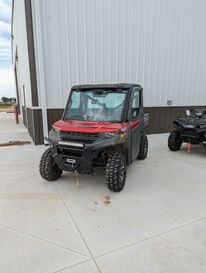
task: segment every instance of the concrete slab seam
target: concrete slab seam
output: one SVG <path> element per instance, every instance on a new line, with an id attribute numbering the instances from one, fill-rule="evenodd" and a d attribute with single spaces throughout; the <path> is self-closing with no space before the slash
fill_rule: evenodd
<path id="1" fill-rule="evenodd" d="M 31 234 L 15 228 L 8 226 L 4 224 L 0 223 L 0 227 L 2 227 L 11 231 L 18 233 L 20 233 L 25 236 L 42 241 L 42 242 L 47 243 L 54 246 L 65 249 L 66 250 L 71 251 L 77 254 L 88 258 L 89 257 L 84 254 L 79 252 L 68 247 L 63 246 L 59 244 L 55 243 L 41 237 Z"/>
<path id="2" fill-rule="evenodd" d="M 65 267 L 61 269 L 54 272 L 51 273 L 58 273 L 63 271 L 69 269 L 73 268 L 79 265 L 81 265 L 88 262 L 92 261 L 92 259 L 89 259 L 84 261 L 68 266 L 69 267 Z"/>
<path id="3" fill-rule="evenodd" d="M 139 244 L 153 239 L 156 238 L 160 237 L 164 235 L 172 232 L 175 231 L 179 230 L 185 227 L 202 221 L 206 220 L 206 217 L 204 217 L 193 221 L 179 226 L 174 228 L 154 235 L 139 241 L 132 243 L 116 249 L 102 254 L 94 257 L 97 259 L 107 255 L 111 254 L 115 252 L 122 251 L 120 250 L 125 249 Z"/>
<path id="4" fill-rule="evenodd" d="M 91 251 L 86 242 L 76 222 L 67 205 L 62 195 L 59 191 L 57 187 L 54 185 L 55 188 L 59 195 L 59 196 L 61 199 L 65 207 L 65 208 L 67 211 L 74 224 L 75 225 L 78 232 L 88 251 L 91 257 L 97 268 L 100 273 L 102 273 L 94 257 L 91 252 Z"/>

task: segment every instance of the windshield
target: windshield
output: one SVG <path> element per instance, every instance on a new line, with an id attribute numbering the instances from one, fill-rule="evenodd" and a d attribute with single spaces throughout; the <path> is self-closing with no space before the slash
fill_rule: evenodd
<path id="1" fill-rule="evenodd" d="M 64 118 L 66 120 L 96 121 L 117 122 L 121 122 L 122 113 L 125 102 L 126 94 L 126 90 L 98 90 L 78 91 L 74 90 L 71 95 L 70 100 L 65 111 Z"/>

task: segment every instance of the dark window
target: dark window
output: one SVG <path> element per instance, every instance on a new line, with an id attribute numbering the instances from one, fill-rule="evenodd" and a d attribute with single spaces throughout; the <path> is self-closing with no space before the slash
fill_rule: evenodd
<path id="1" fill-rule="evenodd" d="M 132 92 L 131 101 L 129 115 L 129 120 L 134 120 L 138 117 L 139 113 L 140 103 L 140 91 L 138 89 L 134 89 Z"/>

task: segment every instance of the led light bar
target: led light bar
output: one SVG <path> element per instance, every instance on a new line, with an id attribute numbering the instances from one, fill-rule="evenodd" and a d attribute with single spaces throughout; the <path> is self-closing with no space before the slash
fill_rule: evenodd
<path id="1" fill-rule="evenodd" d="M 72 142 L 66 141 L 58 141 L 58 144 L 61 145 L 69 146 L 76 147 L 82 147 L 85 146 L 81 143 Z"/>

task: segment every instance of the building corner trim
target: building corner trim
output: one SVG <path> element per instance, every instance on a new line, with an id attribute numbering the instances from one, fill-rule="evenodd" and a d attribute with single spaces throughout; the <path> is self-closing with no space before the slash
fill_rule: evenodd
<path id="1" fill-rule="evenodd" d="M 24 0 L 25 10 L 26 29 L 27 35 L 28 54 L 29 62 L 30 75 L 31 85 L 31 90 L 32 106 L 39 106 L 38 92 L 37 87 L 36 65 L 35 57 L 34 38 L 33 30 L 33 26 L 32 11 L 31 0 Z"/>

